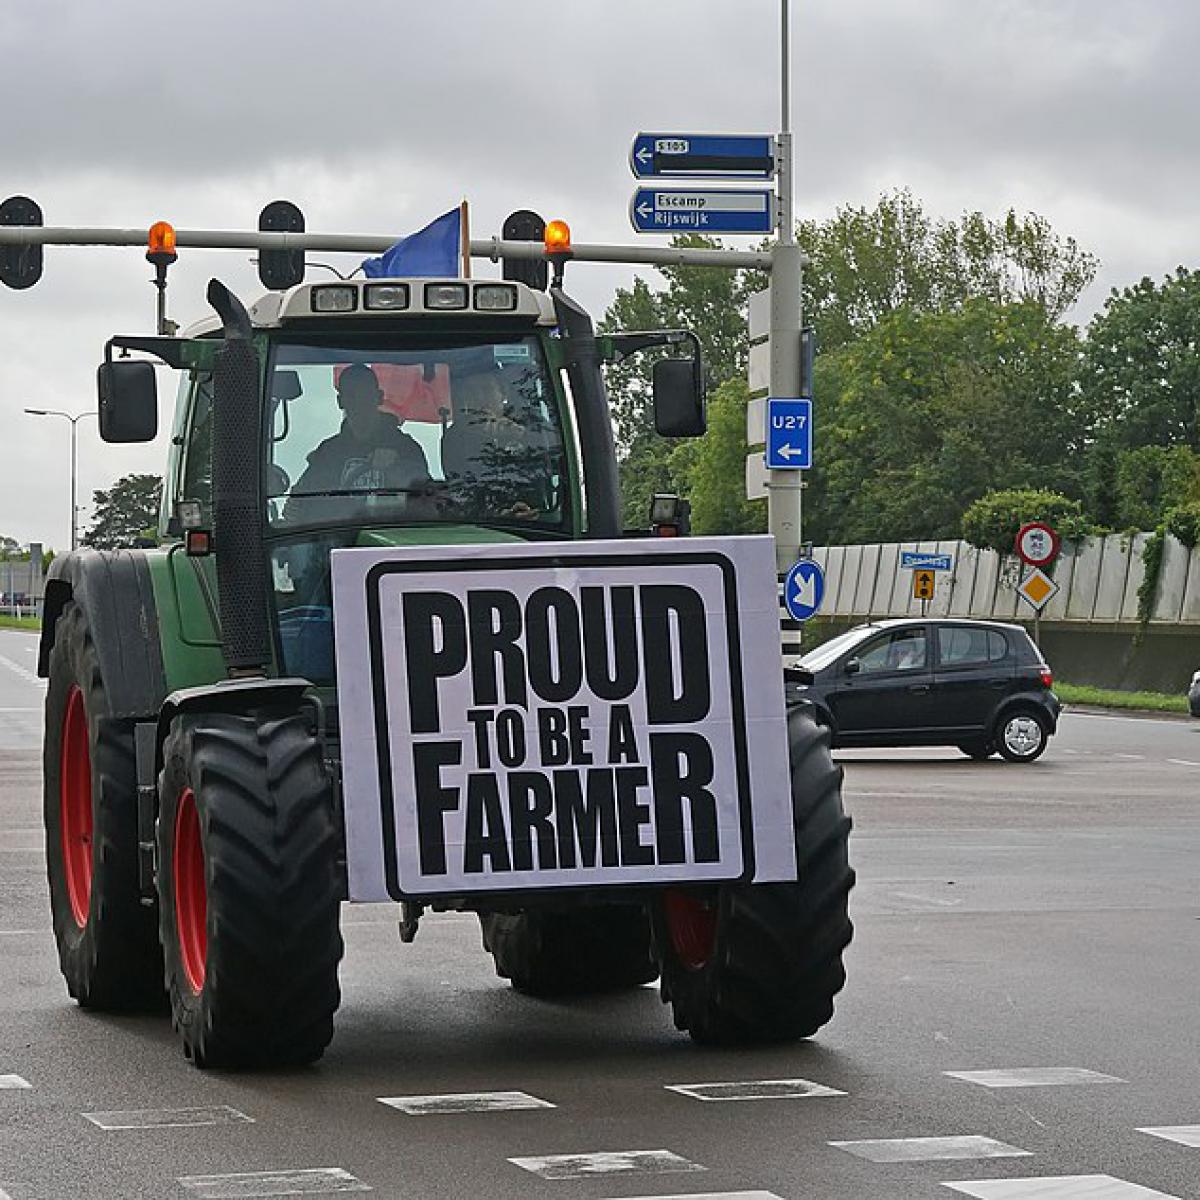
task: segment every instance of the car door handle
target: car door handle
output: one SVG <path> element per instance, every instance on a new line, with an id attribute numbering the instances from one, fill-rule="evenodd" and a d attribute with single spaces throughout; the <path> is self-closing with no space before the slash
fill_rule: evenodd
<path id="1" fill-rule="evenodd" d="M 927 693 L 931 690 L 931 686 L 928 684 L 914 684 L 909 686 L 907 690 L 911 693 Z"/>

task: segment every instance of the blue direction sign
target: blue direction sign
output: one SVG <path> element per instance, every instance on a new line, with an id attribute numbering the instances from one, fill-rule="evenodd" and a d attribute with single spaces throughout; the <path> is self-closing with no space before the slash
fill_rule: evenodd
<path id="1" fill-rule="evenodd" d="M 767 435 L 765 456 L 767 468 L 775 470 L 810 469 L 812 464 L 812 400 L 805 398 L 787 398 L 769 397 L 767 403 Z"/>
<path id="2" fill-rule="evenodd" d="M 630 202 L 630 219 L 635 230 L 644 233 L 665 233 L 683 230 L 731 234 L 769 234 L 774 228 L 774 192 L 764 189 L 699 190 L 672 188 L 638 188 Z"/>
<path id="3" fill-rule="evenodd" d="M 952 555 L 926 552 L 902 551 L 900 557 L 900 569 L 949 570 L 953 569 L 953 560 Z"/>
<path id="4" fill-rule="evenodd" d="M 636 178 L 687 178 L 770 179 L 775 171 L 773 139 L 765 135 L 705 135 L 670 133 L 638 133 L 632 143 L 630 158 L 632 172 Z"/>
<path id="5" fill-rule="evenodd" d="M 820 566 L 812 559 L 802 559 L 793 565 L 786 576 L 784 586 L 784 602 L 790 616 L 796 621 L 804 621 L 812 617 L 819 609 L 822 602 L 825 588 L 824 574 Z"/>

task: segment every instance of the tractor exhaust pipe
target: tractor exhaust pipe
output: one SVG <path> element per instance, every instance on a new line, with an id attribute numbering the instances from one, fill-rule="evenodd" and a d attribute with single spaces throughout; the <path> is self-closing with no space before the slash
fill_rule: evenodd
<path id="1" fill-rule="evenodd" d="M 253 345 L 250 315 L 237 297 L 215 278 L 207 288 L 207 299 L 222 321 L 225 342 L 217 357 L 213 385 L 213 468 L 214 534 L 217 547 L 217 578 L 223 655 L 230 678 L 265 676 L 271 659 L 267 609 L 270 592 L 263 529 L 262 462 L 262 415 L 260 403 L 260 365 Z"/>

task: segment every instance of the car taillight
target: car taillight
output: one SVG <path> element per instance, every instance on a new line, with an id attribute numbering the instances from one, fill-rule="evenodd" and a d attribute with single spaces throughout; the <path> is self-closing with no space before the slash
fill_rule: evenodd
<path id="1" fill-rule="evenodd" d="M 1040 679 L 1043 686 L 1049 689 L 1053 684 L 1053 673 L 1049 668 L 1043 667 L 1039 673 Z"/>

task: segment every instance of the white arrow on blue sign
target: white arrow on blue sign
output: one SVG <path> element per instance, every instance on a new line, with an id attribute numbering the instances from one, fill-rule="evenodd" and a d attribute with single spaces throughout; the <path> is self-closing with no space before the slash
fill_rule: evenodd
<path id="1" fill-rule="evenodd" d="M 735 234 L 769 234 L 774 226 L 773 192 L 765 189 L 727 189 L 707 191 L 689 189 L 642 187 L 635 191 L 630 204 L 630 217 L 634 230 L 643 233 L 658 233 L 682 230 Z"/>
<path id="2" fill-rule="evenodd" d="M 804 621 L 815 615 L 822 603 L 825 587 L 824 574 L 819 564 L 810 559 L 802 559 L 793 565 L 786 576 L 784 586 L 784 602 L 790 616 L 796 621 Z"/>
<path id="3" fill-rule="evenodd" d="M 812 400 L 805 398 L 786 398 L 770 397 L 767 404 L 767 425 L 766 460 L 768 468 L 777 470 L 810 469 L 812 464 Z"/>
<path id="4" fill-rule="evenodd" d="M 773 139 L 766 135 L 707 135 L 668 133 L 638 133 L 631 148 L 630 163 L 634 175 L 639 178 L 706 177 L 717 178 L 770 179 L 775 169 Z"/>

